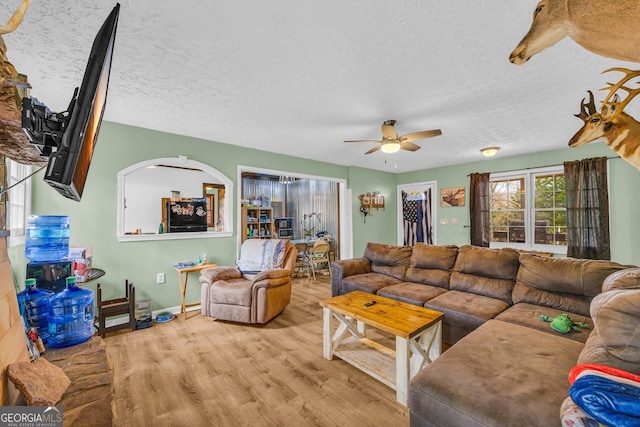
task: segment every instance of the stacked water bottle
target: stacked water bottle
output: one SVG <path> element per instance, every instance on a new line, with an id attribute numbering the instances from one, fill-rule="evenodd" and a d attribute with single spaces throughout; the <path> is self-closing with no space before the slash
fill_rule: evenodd
<path id="1" fill-rule="evenodd" d="M 38 336 L 42 339 L 45 345 L 53 348 L 66 347 L 85 342 L 94 335 L 94 292 L 89 289 L 82 289 L 76 286 L 75 276 L 66 277 L 66 288 L 57 294 L 51 291 L 37 288 L 35 278 L 26 278 L 26 289 L 18 294 L 18 299 L 21 311 L 29 328 L 36 328 Z M 33 215 L 28 218 L 26 231 L 25 248 L 25 256 L 33 262 L 53 262 L 60 261 L 69 255 L 69 216 L 39 216 Z"/>

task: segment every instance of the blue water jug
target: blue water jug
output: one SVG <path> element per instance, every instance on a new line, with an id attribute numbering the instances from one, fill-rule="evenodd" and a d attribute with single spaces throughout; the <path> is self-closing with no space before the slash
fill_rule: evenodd
<path id="1" fill-rule="evenodd" d="M 68 216 L 52 215 L 30 215 L 27 220 L 25 235 L 25 256 L 32 261 L 59 261 L 68 255 L 70 230 Z"/>
<path id="2" fill-rule="evenodd" d="M 66 289 L 54 295 L 50 299 L 49 330 L 49 334 L 47 345 L 56 348 L 72 346 L 86 341 L 94 335 L 94 292 L 89 289 L 82 289 L 76 286 L 76 282 L 75 277 L 66 277 Z"/>
<path id="3" fill-rule="evenodd" d="M 54 293 L 51 291 L 37 288 L 35 278 L 29 278 L 25 280 L 26 289 L 17 295 L 21 313 L 24 317 L 28 327 L 35 327 L 40 337 L 46 345 L 49 334 L 48 329 L 48 323 L 50 307 L 50 298 Z"/>

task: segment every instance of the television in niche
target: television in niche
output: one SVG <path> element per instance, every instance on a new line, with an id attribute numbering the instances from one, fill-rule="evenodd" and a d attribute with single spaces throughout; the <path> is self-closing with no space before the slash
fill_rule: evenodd
<path id="1" fill-rule="evenodd" d="M 76 88 L 67 111 L 60 113 L 53 113 L 42 103 L 35 98 L 23 98 L 22 127 L 32 143 L 36 146 L 42 155 L 49 158 L 43 180 L 65 197 L 77 201 L 81 200 L 100 127 L 106 103 L 111 65 L 120 6 L 117 2 L 95 37 L 80 89 Z"/>

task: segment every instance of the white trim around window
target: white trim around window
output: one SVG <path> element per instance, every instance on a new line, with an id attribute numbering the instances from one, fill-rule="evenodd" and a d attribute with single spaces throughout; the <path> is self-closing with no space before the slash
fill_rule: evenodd
<path id="1" fill-rule="evenodd" d="M 564 174 L 564 169 L 562 165 L 555 166 L 496 173 L 492 173 L 489 181 L 524 178 L 525 197 L 524 208 L 524 217 L 526 233 L 525 243 L 509 242 L 490 242 L 490 248 L 500 248 L 507 247 L 517 249 L 550 252 L 557 254 L 566 255 L 568 246 L 564 245 L 538 244 L 534 243 L 534 227 L 532 227 L 533 221 L 535 217 L 534 213 L 535 205 L 534 201 L 535 191 L 535 176 L 543 174 Z"/>
<path id="2" fill-rule="evenodd" d="M 6 228 L 10 233 L 8 240 L 9 247 L 21 245 L 25 244 L 25 233 L 27 217 L 31 214 L 31 180 L 27 179 L 16 185 L 15 184 L 30 175 L 32 171 L 32 166 L 19 163 L 8 158 L 5 159 L 7 187 L 8 187 L 6 201 Z M 10 188 L 14 184 L 14 188 Z"/>

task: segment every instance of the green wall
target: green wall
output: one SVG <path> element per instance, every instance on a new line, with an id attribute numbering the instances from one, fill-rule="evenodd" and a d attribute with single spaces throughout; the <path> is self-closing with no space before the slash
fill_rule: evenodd
<path id="1" fill-rule="evenodd" d="M 48 214 L 69 215 L 71 224 L 70 245 L 93 245 L 93 265 L 106 271 L 106 275 L 86 286 L 92 289 L 100 282 L 105 300 L 123 296 L 125 278 L 135 283 L 137 299 L 152 298 L 154 310 L 181 305 L 177 273 L 172 266 L 178 262 L 196 260 L 199 254 L 206 252 L 210 261 L 223 265 L 233 265 L 237 252 L 237 233 L 233 237 L 135 242 L 118 242 L 116 235 L 117 221 L 117 172 L 136 163 L 154 158 L 185 156 L 191 159 L 211 165 L 232 180 L 234 184 L 233 226 L 237 226 L 238 196 L 237 165 L 257 167 L 342 179 L 348 179 L 348 168 L 331 164 L 282 155 L 124 125 L 103 122 L 82 200 L 78 203 L 64 198 L 42 181 L 42 171 L 33 177 L 32 214 Z M 23 284 L 27 260 L 22 246 L 10 248 L 9 253 L 17 283 Z M 200 300 L 200 288 L 196 274 L 192 274 L 189 281 L 187 302 L 195 302 Z M 156 273 L 165 272 L 166 280 L 165 284 L 156 284 Z"/>
<path id="2" fill-rule="evenodd" d="M 353 253 L 355 257 L 362 256 L 367 242 L 389 243 L 393 244 L 397 243 L 396 234 L 396 196 L 397 192 L 396 175 L 391 173 L 375 171 L 368 169 L 351 167 L 349 171 L 349 185 L 352 190 L 353 222 L 352 228 L 353 232 Z M 360 195 L 374 192 L 379 191 L 385 198 L 385 209 L 373 209 L 373 215 L 363 215 L 360 211 Z"/>
<path id="3" fill-rule="evenodd" d="M 563 149 L 510 157 L 499 157 L 502 152 L 495 158 L 465 164 L 401 174 L 397 176 L 398 185 L 426 181 L 437 181 L 438 193 L 443 188 L 464 186 L 466 190 L 466 202 L 464 207 L 442 207 L 436 202 L 438 221 L 436 235 L 438 244 L 453 244 L 460 245 L 469 244 L 469 231 L 464 226 L 469 224 L 468 192 L 469 188 L 469 174 L 480 172 L 498 172 L 557 165 L 561 165 L 565 161 L 604 156 L 612 158 L 609 162 L 610 211 L 611 217 L 610 227 L 612 260 L 626 264 L 640 265 L 640 233 L 635 227 L 635 220 L 640 214 L 640 199 L 636 197 L 634 189 L 640 188 L 640 172 L 620 158 L 603 143 L 593 143 L 577 149 Z M 440 219 L 448 219 L 448 225 L 440 225 Z M 457 225 L 450 223 L 453 218 L 460 219 Z"/>
<path id="4" fill-rule="evenodd" d="M 42 181 L 42 171 L 33 178 L 33 213 L 70 215 L 71 222 L 71 245 L 93 245 L 94 265 L 108 273 L 96 282 L 102 283 L 105 300 L 122 296 L 125 278 L 136 284 L 137 299 L 152 298 L 154 310 L 179 306 L 180 302 L 177 274 L 172 265 L 180 261 L 195 260 L 199 254 L 206 252 L 210 260 L 222 265 L 233 264 L 237 251 L 237 236 L 218 238 L 120 243 L 116 237 L 117 209 L 117 172 L 131 165 L 152 158 L 185 156 L 216 168 L 234 182 L 234 227 L 237 220 L 238 199 L 237 166 L 244 165 L 347 180 L 347 186 L 351 190 L 353 255 L 361 256 L 368 241 L 396 244 L 397 205 L 397 185 L 436 180 L 438 189 L 463 186 L 467 188 L 467 204 L 463 207 L 437 207 L 437 217 L 449 219 L 449 225 L 437 225 L 437 243 L 463 245 L 469 242 L 468 229 L 463 226 L 468 224 L 468 174 L 474 172 L 493 172 L 559 164 L 567 160 L 615 154 L 602 144 L 591 144 L 576 150 L 567 149 L 514 157 L 503 157 L 505 149 L 494 159 L 459 165 L 400 174 L 395 174 L 354 167 L 341 166 L 118 124 L 103 122 L 102 127 L 82 201 L 78 203 L 65 199 Z M 620 158 L 610 161 L 612 256 L 618 262 L 640 265 L 640 237 L 633 222 L 640 212 L 640 200 L 634 196 L 633 188 L 640 188 L 640 173 Z M 380 191 L 385 198 L 385 207 L 364 218 L 360 211 L 359 194 Z M 15 277 L 18 283 L 23 283 L 26 263 L 23 245 L 9 249 Z M 197 275 L 191 275 L 186 299 L 192 303 L 201 297 Z M 156 284 L 155 279 L 158 272 L 166 273 L 165 284 Z M 453 218 L 460 220 L 457 225 L 450 224 Z M 95 290 L 95 282 L 86 286 Z"/>

